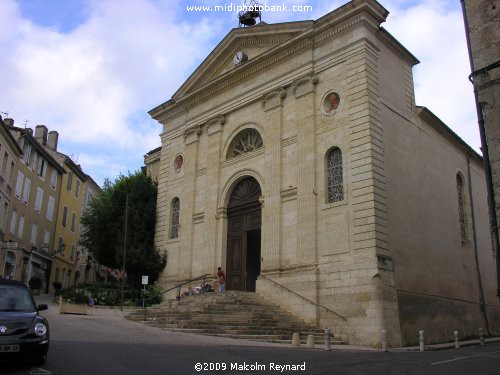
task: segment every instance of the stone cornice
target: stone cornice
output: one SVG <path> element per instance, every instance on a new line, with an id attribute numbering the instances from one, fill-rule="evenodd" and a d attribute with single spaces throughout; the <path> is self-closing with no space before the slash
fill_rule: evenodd
<path id="1" fill-rule="evenodd" d="M 226 121 L 225 117 L 223 114 L 219 114 L 206 122 L 207 131 L 208 135 L 211 135 L 217 133 L 221 131 Z"/>
<path id="2" fill-rule="evenodd" d="M 357 26 L 358 24 L 367 20 L 369 13 L 363 11 L 363 6 L 359 4 L 358 14 L 350 12 L 347 18 L 338 21 L 332 16 L 330 22 L 334 22 L 334 25 L 323 20 L 326 16 L 317 21 L 319 27 L 312 27 L 305 30 L 285 43 L 262 54 L 247 62 L 244 67 L 233 69 L 213 80 L 204 84 L 187 94 L 186 96 L 177 98 L 177 101 L 172 100 L 149 112 L 156 119 L 163 122 L 176 117 L 180 113 L 216 95 L 220 92 L 236 85 L 272 65 L 284 60 L 297 53 L 321 41 L 338 33 L 342 33 Z M 379 20 L 370 20 L 375 23 Z M 256 40 L 260 36 L 257 33 Z M 334 15 L 336 11 L 331 13 Z"/>
<path id="3" fill-rule="evenodd" d="M 201 135 L 202 129 L 200 125 L 193 125 L 195 126 L 188 127 L 184 132 L 184 136 L 185 144 L 188 145 L 194 142 L 197 142 L 200 135 Z"/>
<path id="4" fill-rule="evenodd" d="M 282 100 L 286 97 L 286 93 L 285 88 L 281 87 L 268 93 L 264 95 L 262 102 L 262 106 L 265 112 L 266 111 L 267 111 L 282 105 Z"/>

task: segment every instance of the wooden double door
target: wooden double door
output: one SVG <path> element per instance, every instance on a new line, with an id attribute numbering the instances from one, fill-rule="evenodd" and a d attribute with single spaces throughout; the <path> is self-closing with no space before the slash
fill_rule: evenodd
<path id="1" fill-rule="evenodd" d="M 226 271 L 227 277 L 227 288 L 232 290 L 255 291 L 256 278 L 260 275 L 261 257 L 261 206 L 259 200 L 261 193 L 260 187 L 255 179 L 250 177 L 241 181 L 234 189 L 228 207 L 228 234 Z"/>

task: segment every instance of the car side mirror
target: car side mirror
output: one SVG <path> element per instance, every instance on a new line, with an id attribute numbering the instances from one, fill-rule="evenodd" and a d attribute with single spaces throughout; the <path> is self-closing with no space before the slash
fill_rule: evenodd
<path id="1" fill-rule="evenodd" d="M 46 304 L 40 304 L 37 306 L 37 310 L 39 311 L 43 311 L 48 309 L 48 305 Z"/>

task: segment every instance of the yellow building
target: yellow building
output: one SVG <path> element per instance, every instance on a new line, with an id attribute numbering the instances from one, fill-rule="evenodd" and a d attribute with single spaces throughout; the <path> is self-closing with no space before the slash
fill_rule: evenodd
<path id="1" fill-rule="evenodd" d="M 57 216 L 53 240 L 54 246 L 54 257 L 52 265 L 50 285 L 52 289 L 54 282 L 60 282 L 63 288 L 67 288 L 78 283 L 82 276 L 78 268 L 79 255 L 78 248 L 79 228 L 84 196 L 83 191 L 83 187 L 87 177 L 79 165 L 75 164 L 70 157 L 57 151 L 57 141 L 52 149 L 47 149 L 52 156 L 57 160 L 64 170 L 64 174 L 59 197 Z"/>
<path id="2" fill-rule="evenodd" d="M 18 165 L 22 155 L 22 150 L 17 143 L 16 139 L 11 135 L 9 129 L 0 115 L 0 213 L 0 277 L 10 279 L 21 280 L 24 268 L 23 255 L 23 249 L 19 247 L 17 243 L 9 241 L 7 237 L 8 219 L 12 214 L 12 209 L 11 200 L 15 176 L 17 176 L 19 166 Z"/>

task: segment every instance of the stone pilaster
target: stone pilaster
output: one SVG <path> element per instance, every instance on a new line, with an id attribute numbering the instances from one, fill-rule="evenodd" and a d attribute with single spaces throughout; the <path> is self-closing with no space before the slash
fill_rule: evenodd
<path id="1" fill-rule="evenodd" d="M 168 215 L 169 209 L 167 188 L 169 179 L 169 166 L 172 162 L 171 148 L 170 146 L 171 142 L 166 133 L 162 133 L 161 138 L 162 144 L 161 155 L 158 178 L 158 188 L 157 197 L 156 214 L 155 237 L 155 246 L 158 251 L 166 251 L 166 241 L 168 238 Z"/>
<path id="2" fill-rule="evenodd" d="M 285 89 L 280 89 L 267 94 L 262 103 L 265 114 L 265 121 L 266 135 L 264 140 L 265 144 L 266 174 L 266 186 L 261 187 L 264 197 L 264 202 L 262 214 L 262 226 L 263 230 L 262 235 L 262 256 L 264 260 L 262 265 L 263 271 L 270 270 L 280 269 L 282 265 L 281 252 L 281 202 L 280 187 L 281 165 L 281 132 L 283 121 L 283 100 L 286 96 Z"/>
<path id="3" fill-rule="evenodd" d="M 363 271 L 366 276 L 358 281 L 363 297 L 363 306 L 366 316 L 352 317 L 358 326 L 357 331 L 362 335 L 376 341 L 382 328 L 387 330 L 390 343 L 399 343 L 400 339 L 398 306 L 394 286 L 394 277 L 388 243 L 389 239 L 387 224 L 386 183 L 384 163 L 383 125 L 381 121 L 378 78 L 378 51 L 370 44 L 364 41 L 359 49 L 358 53 L 354 54 L 346 64 L 349 69 L 347 75 L 348 79 L 347 90 L 350 120 L 350 148 L 351 198 L 353 222 L 352 237 L 352 255 L 357 261 L 351 263 L 351 272 Z M 364 271 L 356 264 L 363 264 Z M 384 263 L 392 266 L 384 267 Z"/>
<path id="4" fill-rule="evenodd" d="M 181 227 L 179 233 L 182 239 L 181 254 L 186 254 L 180 258 L 187 275 L 190 278 L 200 276 L 192 274 L 194 258 L 193 257 L 193 218 L 196 209 L 195 204 L 198 155 L 199 136 L 201 135 L 202 130 L 200 126 L 194 126 L 187 129 L 184 134 L 185 146 L 185 153 L 190 156 L 187 157 L 184 164 L 185 172 L 183 186 L 183 192 L 180 204 L 180 213 Z"/>
<path id="5" fill-rule="evenodd" d="M 225 123 L 225 117 L 222 114 L 208 121 L 206 125 L 208 138 L 207 169 L 206 197 L 207 197 L 205 217 L 205 242 L 207 246 L 206 250 L 209 254 L 212 263 L 206 268 L 209 268 L 207 272 L 215 272 L 217 266 L 221 266 L 225 268 L 222 251 L 222 244 L 226 238 L 221 238 L 217 235 L 218 231 L 214 230 L 217 226 L 217 210 L 218 198 L 220 194 L 219 186 L 220 176 L 220 167 L 222 146 L 222 139 L 223 127 Z"/>
<path id="6" fill-rule="evenodd" d="M 315 184 L 316 162 L 315 131 L 316 127 L 315 104 L 315 89 L 318 78 L 314 76 L 301 79 L 292 85 L 292 90 L 297 101 L 296 105 L 297 119 L 297 214 L 298 221 L 297 226 L 297 261 L 298 265 L 308 265 L 317 263 L 316 224 L 316 189 Z"/>

